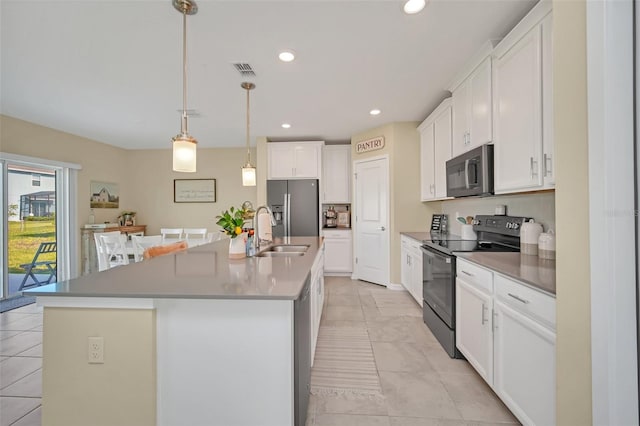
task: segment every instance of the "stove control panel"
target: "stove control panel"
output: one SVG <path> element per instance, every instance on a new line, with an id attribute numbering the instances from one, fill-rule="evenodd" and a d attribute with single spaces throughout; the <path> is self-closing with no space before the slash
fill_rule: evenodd
<path id="1" fill-rule="evenodd" d="M 503 216 L 477 215 L 473 222 L 473 228 L 475 232 L 486 232 L 516 237 L 520 237 L 520 229 L 523 223 L 530 219 L 525 217 Z"/>

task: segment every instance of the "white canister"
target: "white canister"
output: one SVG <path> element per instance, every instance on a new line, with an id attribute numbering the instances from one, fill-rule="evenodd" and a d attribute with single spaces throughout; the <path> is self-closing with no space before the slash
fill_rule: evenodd
<path id="1" fill-rule="evenodd" d="M 529 255 L 538 255 L 538 239 L 540 235 L 543 231 L 542 225 L 538 223 L 535 223 L 533 219 L 528 222 L 523 223 L 521 228 L 520 235 L 520 239 L 521 253 Z"/>
<path id="2" fill-rule="evenodd" d="M 546 233 L 540 233 L 538 240 L 538 256 L 543 259 L 555 259 L 556 250 L 555 247 L 555 235 L 551 229 Z"/>
<path id="3" fill-rule="evenodd" d="M 477 240 L 477 236 L 475 232 L 473 230 L 473 225 L 468 224 L 465 224 L 461 225 L 461 239 L 464 240 Z"/>

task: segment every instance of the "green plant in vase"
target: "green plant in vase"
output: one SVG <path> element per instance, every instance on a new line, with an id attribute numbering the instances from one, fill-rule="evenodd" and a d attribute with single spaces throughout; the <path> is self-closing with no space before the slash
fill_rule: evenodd
<path id="1" fill-rule="evenodd" d="M 244 209 L 241 208 L 237 209 L 232 206 L 229 210 L 225 211 L 220 215 L 216 216 L 217 221 L 216 224 L 223 228 L 224 232 L 232 238 L 234 238 L 243 233 L 242 228 L 245 220 L 244 218 L 246 213 Z"/>

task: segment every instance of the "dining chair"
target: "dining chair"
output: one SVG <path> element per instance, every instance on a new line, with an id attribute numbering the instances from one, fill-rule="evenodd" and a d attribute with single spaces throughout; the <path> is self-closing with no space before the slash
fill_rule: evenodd
<path id="1" fill-rule="evenodd" d="M 163 241 L 168 240 L 182 240 L 183 238 L 183 229 L 181 228 L 161 228 L 160 232 Z"/>
<path id="2" fill-rule="evenodd" d="M 223 239 L 230 238 L 225 232 L 221 231 L 216 231 L 218 232 L 211 232 L 207 234 L 207 236 L 208 242 L 212 242 L 219 241 Z"/>
<path id="3" fill-rule="evenodd" d="M 208 243 L 207 230 L 206 228 L 185 228 L 183 231 L 184 236 L 189 246 L 192 247 L 203 244 Z"/>
<path id="4" fill-rule="evenodd" d="M 154 246 L 158 246 L 162 245 L 162 235 L 144 236 L 132 235 L 131 238 L 133 246 L 134 258 L 136 262 L 142 261 L 144 252 L 146 249 Z"/>
<path id="5" fill-rule="evenodd" d="M 108 235 L 121 235 L 120 231 L 112 231 L 108 232 L 97 232 L 93 233 L 96 249 L 96 255 L 98 262 L 98 270 L 103 271 L 109 269 L 109 264 L 105 249 L 102 240 L 99 236 Z"/>
<path id="6" fill-rule="evenodd" d="M 129 259 L 126 247 L 127 238 L 125 234 L 109 235 L 105 235 L 106 233 L 99 234 L 99 236 L 107 261 L 107 269 L 115 267 L 129 264 Z"/>

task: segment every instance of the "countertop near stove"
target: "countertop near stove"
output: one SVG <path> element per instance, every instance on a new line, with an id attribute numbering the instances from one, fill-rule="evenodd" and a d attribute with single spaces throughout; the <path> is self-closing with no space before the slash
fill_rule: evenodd
<path id="1" fill-rule="evenodd" d="M 542 259 L 537 256 L 527 255 L 516 252 L 473 252 L 465 253 L 457 252 L 456 256 L 523 282 L 537 289 L 554 296 L 555 298 L 556 290 L 556 279 L 555 260 Z"/>
<path id="2" fill-rule="evenodd" d="M 427 241 L 432 239 L 431 233 L 429 232 L 402 232 L 399 234 L 406 236 L 415 240 L 418 242 L 422 243 L 423 241 Z"/>

